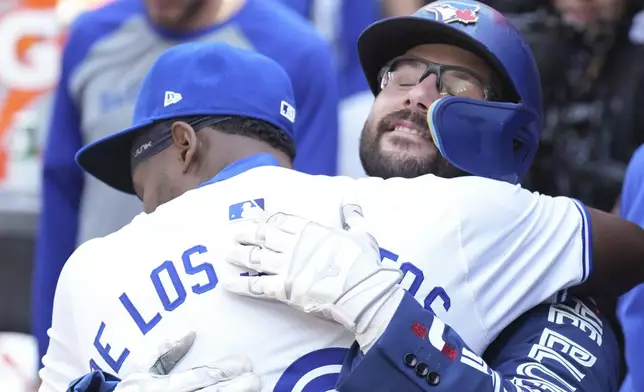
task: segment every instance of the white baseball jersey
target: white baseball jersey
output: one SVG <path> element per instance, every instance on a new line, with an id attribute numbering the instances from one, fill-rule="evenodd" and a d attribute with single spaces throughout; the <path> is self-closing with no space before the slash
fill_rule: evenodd
<path id="1" fill-rule="evenodd" d="M 379 242 L 384 262 L 399 266 L 405 273 L 403 284 L 418 300 L 456 330 L 476 353 L 480 355 L 497 334 L 519 315 L 589 276 L 588 219 L 583 206 L 574 200 L 537 195 L 510 184 L 473 177 L 444 179 L 429 175 L 414 179 L 383 179 L 313 176 L 282 168 L 269 166 L 254 168 L 226 180 L 203 186 L 159 207 L 154 213 L 138 215 L 130 224 L 114 234 L 85 243 L 72 256 L 63 269 L 56 292 L 49 348 L 44 360 L 42 391 L 64 391 L 70 381 L 96 368 L 124 377 L 131 373 L 136 354 L 168 337 L 178 338 L 188 331 L 197 332 L 196 344 L 177 368 L 184 369 L 206 364 L 225 355 L 246 354 L 253 360 L 256 372 L 262 376 L 264 391 L 300 391 L 305 385 L 320 391 L 332 390 L 344 355 L 354 338 L 339 325 L 298 312 L 282 304 L 235 296 L 216 283 L 245 272 L 223 260 L 232 242 L 233 226 L 244 219 L 247 210 L 257 208 L 299 215 L 329 226 L 340 227 L 340 203 L 348 191 L 354 193 L 361 205 L 370 231 Z"/>

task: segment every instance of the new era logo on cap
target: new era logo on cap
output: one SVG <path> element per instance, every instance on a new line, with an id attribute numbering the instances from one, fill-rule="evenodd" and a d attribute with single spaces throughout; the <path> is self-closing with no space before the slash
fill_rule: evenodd
<path id="1" fill-rule="evenodd" d="M 182 95 L 179 93 L 174 92 L 170 91 L 166 91 L 165 93 L 164 102 L 164 107 L 166 107 L 170 105 L 175 104 L 182 100 Z"/>
<path id="2" fill-rule="evenodd" d="M 294 123 L 296 114 L 295 108 L 285 101 L 281 101 L 281 107 L 280 112 L 283 117 L 287 118 L 290 122 Z"/>

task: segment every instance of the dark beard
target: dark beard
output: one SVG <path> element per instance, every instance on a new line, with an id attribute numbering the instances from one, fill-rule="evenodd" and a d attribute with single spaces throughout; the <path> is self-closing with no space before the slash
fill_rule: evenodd
<path id="1" fill-rule="evenodd" d="M 433 174 L 439 177 L 450 178 L 469 175 L 455 167 L 439 153 L 435 155 L 422 158 L 404 156 L 392 154 L 387 155 L 382 152 L 381 141 L 384 134 L 390 131 L 392 122 L 398 120 L 406 120 L 411 122 L 423 131 L 429 132 L 426 118 L 419 113 L 408 110 L 401 110 L 385 116 L 377 125 L 375 130 L 371 128 L 368 120 L 364 125 L 360 140 L 360 159 L 366 174 L 371 177 L 388 178 L 400 177 L 407 178 L 414 178 L 428 174 Z M 401 148 L 405 148 L 404 142 L 400 142 Z"/>

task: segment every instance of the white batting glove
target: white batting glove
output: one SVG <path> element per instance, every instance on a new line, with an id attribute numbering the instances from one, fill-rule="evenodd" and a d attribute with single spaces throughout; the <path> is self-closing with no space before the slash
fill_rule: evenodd
<path id="1" fill-rule="evenodd" d="M 227 290 L 246 296 L 280 301 L 307 313 L 336 321 L 356 335 L 356 339 L 365 353 L 385 330 L 402 299 L 403 291 L 397 284 L 403 275 L 400 270 L 382 266 L 377 242 L 367 231 L 361 207 L 347 199 L 341 209 L 344 230 L 327 227 L 300 217 L 281 213 L 273 214 L 260 212 L 255 219 L 231 224 L 231 230 L 236 230 L 236 242 L 226 259 L 231 263 L 266 275 L 234 277 L 221 282 Z"/>
<path id="2" fill-rule="evenodd" d="M 134 373 L 124 378 L 117 386 L 113 392 L 261 392 L 261 382 L 259 376 L 253 373 L 251 360 L 242 356 L 233 356 L 224 358 L 205 366 L 198 367 L 180 372 L 170 373 L 175 366 L 188 352 L 195 340 L 195 333 L 191 332 L 177 341 L 166 341 L 159 345 L 151 352 L 145 353 L 141 359 L 136 362 Z"/>

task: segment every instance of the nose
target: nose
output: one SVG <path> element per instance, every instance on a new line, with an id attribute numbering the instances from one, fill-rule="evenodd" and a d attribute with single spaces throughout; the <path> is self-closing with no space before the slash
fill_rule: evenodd
<path id="1" fill-rule="evenodd" d="M 435 101 L 440 98 L 440 93 L 437 87 L 437 77 L 435 74 L 431 74 L 408 91 L 405 97 L 405 103 L 404 101 L 405 108 L 425 114 L 428 110 L 429 106 Z"/>

